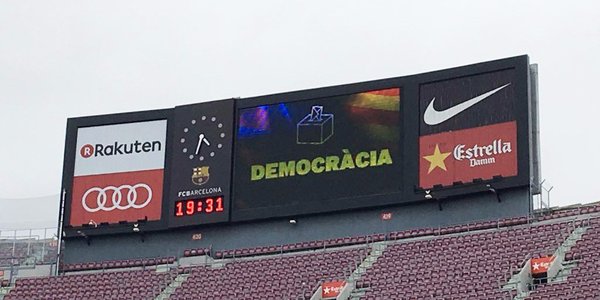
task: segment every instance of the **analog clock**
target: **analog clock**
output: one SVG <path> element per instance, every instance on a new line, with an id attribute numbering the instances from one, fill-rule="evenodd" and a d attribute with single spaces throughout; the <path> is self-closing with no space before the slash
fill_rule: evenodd
<path id="1" fill-rule="evenodd" d="M 226 134 L 224 128 L 224 124 L 215 116 L 200 115 L 196 118 L 190 119 L 180 130 L 180 137 L 178 148 L 179 155 L 182 155 L 191 161 L 195 160 L 201 162 L 207 161 L 219 155 L 226 139 Z"/>

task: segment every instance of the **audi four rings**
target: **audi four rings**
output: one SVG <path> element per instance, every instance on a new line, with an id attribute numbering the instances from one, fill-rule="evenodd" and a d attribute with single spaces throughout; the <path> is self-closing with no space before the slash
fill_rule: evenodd
<path id="1" fill-rule="evenodd" d="M 152 189 L 147 184 L 139 183 L 132 186 L 130 185 L 122 185 L 118 187 L 112 186 L 108 186 L 104 188 L 97 187 L 93 187 L 87 190 L 82 197 L 82 205 L 85 210 L 91 213 L 97 212 L 101 210 L 104 211 L 111 211 L 116 209 L 121 210 L 125 210 L 130 208 L 137 209 L 143 208 L 151 202 L 152 196 Z M 143 203 L 138 204 L 138 189 L 145 190 L 147 191 L 147 199 L 145 199 Z M 93 196 L 89 196 L 96 191 L 97 193 L 95 205 L 93 202 Z M 111 203 L 108 203 L 108 192 L 112 191 Z M 92 208 L 88 205 L 88 201 L 91 201 L 93 206 L 97 208 Z M 124 198 L 126 198 L 126 203 L 122 203 Z M 126 197 L 124 197 L 124 193 L 126 193 Z"/>

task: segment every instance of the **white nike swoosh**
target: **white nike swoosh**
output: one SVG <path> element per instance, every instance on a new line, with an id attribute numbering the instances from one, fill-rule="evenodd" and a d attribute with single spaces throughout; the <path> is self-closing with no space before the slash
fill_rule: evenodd
<path id="1" fill-rule="evenodd" d="M 433 98 L 425 110 L 423 118 L 425 123 L 429 125 L 436 125 L 444 122 L 488 97 L 506 87 L 512 83 L 509 83 L 502 86 L 470 99 L 447 109 L 442 111 L 437 111 L 433 106 L 436 97 Z"/>

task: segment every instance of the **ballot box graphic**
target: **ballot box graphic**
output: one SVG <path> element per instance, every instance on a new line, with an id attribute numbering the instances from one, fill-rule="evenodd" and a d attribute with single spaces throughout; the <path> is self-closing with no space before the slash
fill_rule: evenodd
<path id="1" fill-rule="evenodd" d="M 322 144 L 332 136 L 334 132 L 334 114 L 323 114 L 323 106 L 312 106 L 310 114 L 306 115 L 297 125 L 297 144 Z"/>

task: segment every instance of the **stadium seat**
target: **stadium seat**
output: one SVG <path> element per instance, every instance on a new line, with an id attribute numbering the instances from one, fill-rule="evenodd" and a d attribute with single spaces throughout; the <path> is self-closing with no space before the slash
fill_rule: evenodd
<path id="1" fill-rule="evenodd" d="M 600 278 L 597 271 L 600 266 L 600 217 L 594 214 L 600 211 L 600 204 L 568 210 L 550 213 L 540 218 L 523 217 L 454 225 L 438 228 L 423 228 L 361 236 L 350 236 L 317 241 L 305 241 L 283 245 L 273 245 L 216 251 L 214 256 L 222 267 L 198 266 L 175 267 L 176 257 L 144 258 L 79 263 L 63 265 L 61 269 L 69 275 L 34 278 L 19 278 L 4 299 L 45 299 L 153 299 L 179 274 L 190 274 L 180 287 L 175 289 L 171 299 L 310 299 L 321 280 L 346 279 L 369 253 L 371 242 L 388 240 L 385 251 L 357 282 L 355 286 L 365 292 L 359 299 L 404 299 L 485 300 L 514 299 L 516 292 L 500 288 L 524 266 L 528 258 L 551 255 L 576 227 L 583 226 L 589 227 L 582 237 L 565 255 L 565 263 L 575 265 L 563 281 L 536 285 L 527 300 L 558 299 L 600 299 Z M 210 247 L 184 250 L 182 256 L 195 256 L 211 254 Z M 147 266 L 170 263 L 169 271 L 159 273 Z M 115 268 L 125 268 L 126 271 L 109 271 Z M 5 279 L 0 285 L 9 285 Z"/>

